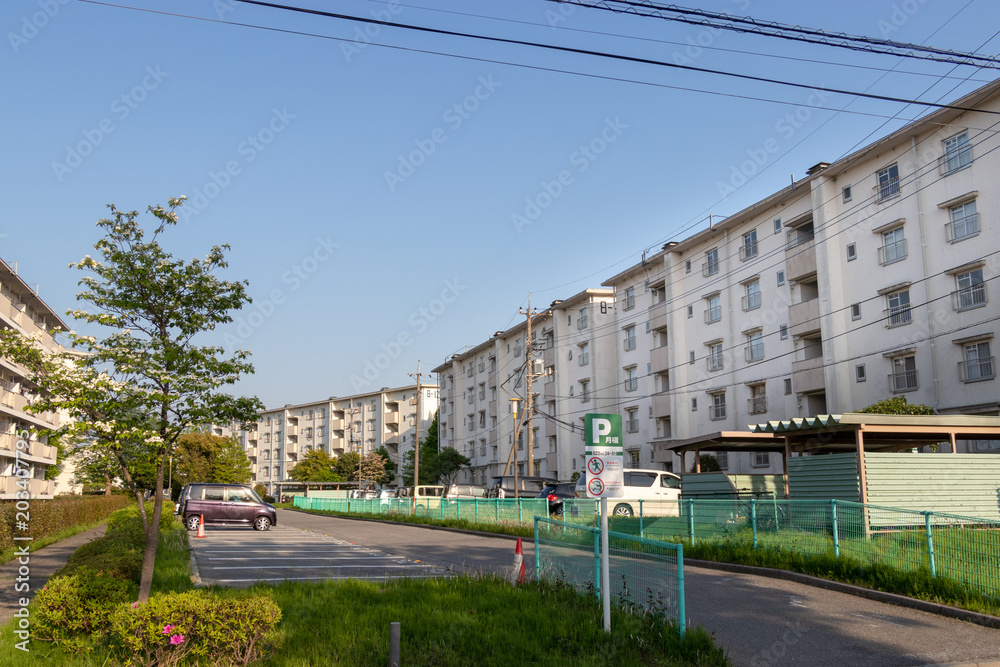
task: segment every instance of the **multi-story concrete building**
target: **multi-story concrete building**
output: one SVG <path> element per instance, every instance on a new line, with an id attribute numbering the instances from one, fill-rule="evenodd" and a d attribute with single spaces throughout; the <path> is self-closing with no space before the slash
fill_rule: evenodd
<path id="1" fill-rule="evenodd" d="M 33 415 L 24 410 L 39 396 L 40 388 L 27 381 L 25 368 L 0 357 L 0 498 L 12 499 L 18 491 L 27 490 L 32 498 L 51 498 L 57 490 L 54 481 L 44 479 L 47 469 L 56 464 L 56 448 L 47 443 L 47 438 L 37 434 L 39 430 L 57 428 L 60 416 L 52 411 Z M 0 327 L 37 338 L 42 345 L 51 352 L 65 351 L 49 332 L 55 330 L 64 331 L 68 330 L 61 318 L 20 278 L 12 267 L 0 260 Z M 27 480 L 27 488 L 22 484 L 18 486 L 18 480 Z"/>
<path id="2" fill-rule="evenodd" d="M 618 412 L 624 417 L 627 464 L 679 470 L 679 459 L 666 447 L 672 442 L 720 431 L 744 430 L 751 423 L 857 410 L 897 394 L 946 414 L 1000 415 L 994 348 L 1000 310 L 989 285 L 1000 275 L 1000 232 L 994 212 L 1000 209 L 1000 138 L 995 130 L 1000 104 L 999 80 L 832 164 L 818 162 L 801 180 L 679 242 L 673 242 L 603 283 L 608 290 L 589 290 L 553 306 L 534 320 L 545 374 L 536 407 L 553 419 L 535 414 L 535 452 L 518 460 L 535 460 L 535 471 L 565 480 L 581 467 L 583 449 L 581 419 L 584 412 Z M 514 432 L 508 410 L 483 405 L 486 421 L 476 417 L 479 384 L 505 398 L 524 388 L 508 379 L 524 357 L 503 358 L 513 338 L 515 352 L 525 336 L 522 323 L 436 368 L 452 409 L 444 444 L 478 453 L 473 464 L 477 483 L 503 468 Z M 731 473 L 779 472 L 780 462 L 762 453 L 719 455 L 720 464 Z M 959 451 L 995 451 L 1000 442 L 959 442 Z M 500 369 L 481 381 L 475 373 L 479 358 Z"/>
<path id="3" fill-rule="evenodd" d="M 286 406 L 260 413 L 258 421 L 245 426 L 241 437 L 252 466 L 252 482 L 264 484 L 271 493 L 275 482 L 289 481 L 288 471 L 294 467 L 304 453 L 314 448 L 323 450 L 336 458 L 350 451 L 365 455 L 384 446 L 395 464 L 399 465 L 404 454 L 414 446 L 418 420 L 422 440 L 438 411 L 438 385 L 421 385 L 419 400 L 415 385 L 344 397 L 332 397 L 320 401 Z M 402 482 L 397 474 L 397 485 Z"/>

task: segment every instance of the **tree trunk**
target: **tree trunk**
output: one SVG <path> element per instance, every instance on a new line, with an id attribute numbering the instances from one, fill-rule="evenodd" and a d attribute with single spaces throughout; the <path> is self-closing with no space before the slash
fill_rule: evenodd
<path id="1" fill-rule="evenodd" d="M 108 496 L 112 494 L 112 480 L 109 474 L 105 473 L 104 477 L 105 477 L 104 495 Z"/>
<path id="2" fill-rule="evenodd" d="M 163 499 L 164 465 L 164 457 L 161 451 L 159 458 L 156 479 L 154 509 L 152 518 L 146 532 L 146 540 L 144 552 L 138 597 L 140 603 L 148 601 L 150 595 L 158 543 L 160 519 L 162 511 Z"/>

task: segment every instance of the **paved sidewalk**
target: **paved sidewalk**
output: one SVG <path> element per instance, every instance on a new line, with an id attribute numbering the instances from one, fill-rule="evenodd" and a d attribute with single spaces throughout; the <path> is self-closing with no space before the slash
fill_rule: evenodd
<path id="1" fill-rule="evenodd" d="M 0 626 L 9 621 L 20 607 L 18 600 L 22 597 L 27 597 L 33 600 L 37 593 L 54 573 L 65 565 L 69 557 L 78 547 L 103 535 L 107 526 L 103 524 L 28 554 L 26 564 L 19 562 L 17 558 L 0 566 Z M 27 567 L 29 571 L 26 577 L 27 581 L 18 581 L 21 567 Z M 18 591 L 15 587 L 26 582 L 30 588 L 25 591 Z"/>

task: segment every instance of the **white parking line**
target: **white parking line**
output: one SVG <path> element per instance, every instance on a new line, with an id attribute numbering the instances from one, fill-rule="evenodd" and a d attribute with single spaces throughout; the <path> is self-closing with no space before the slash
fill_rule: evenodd
<path id="1" fill-rule="evenodd" d="M 363 568 L 376 569 L 402 568 L 409 569 L 441 569 L 436 566 L 430 565 L 410 565 L 402 564 L 400 565 L 342 565 L 320 566 L 303 566 L 299 565 L 279 566 L 239 566 L 213 567 L 211 571 L 234 570 L 251 570 L 274 569 L 365 569 Z"/>
<path id="2" fill-rule="evenodd" d="M 341 557 L 318 556 L 316 557 L 284 557 L 280 560 L 286 561 L 291 560 L 322 560 L 326 561 L 335 560 L 359 560 L 359 558 L 347 556 Z M 243 561 L 252 559 L 245 557 L 234 557 L 222 558 L 214 557 L 206 559 L 209 561 Z M 399 560 L 399 557 L 393 556 L 365 556 L 364 560 L 388 559 L 395 560 Z"/>
<path id="3" fill-rule="evenodd" d="M 358 577 L 343 577 L 331 576 L 329 577 L 296 577 L 274 578 L 240 579 L 232 579 L 218 580 L 218 583 L 241 583 L 293 581 L 333 580 L 331 581 L 351 580 L 358 579 Z M 446 577 L 451 575 L 416 575 L 407 577 L 395 576 L 366 576 L 362 580 L 371 581 L 388 581 L 405 579 L 438 578 Z"/>

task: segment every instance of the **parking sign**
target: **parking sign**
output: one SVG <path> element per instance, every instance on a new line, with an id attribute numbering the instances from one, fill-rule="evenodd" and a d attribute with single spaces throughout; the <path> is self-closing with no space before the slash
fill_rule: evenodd
<path id="1" fill-rule="evenodd" d="M 590 498 L 623 497 L 623 444 L 621 414 L 585 414 L 585 450 L 587 493 Z"/>

